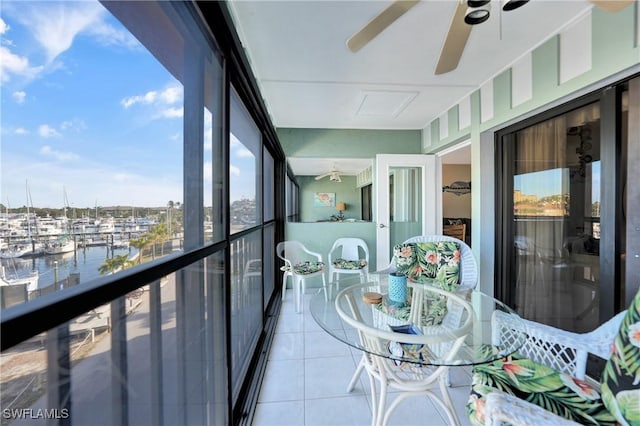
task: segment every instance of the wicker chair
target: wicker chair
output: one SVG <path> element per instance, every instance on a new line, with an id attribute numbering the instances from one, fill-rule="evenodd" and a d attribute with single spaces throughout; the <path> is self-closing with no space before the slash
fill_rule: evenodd
<path id="1" fill-rule="evenodd" d="M 425 235 L 412 237 L 401 244 L 439 242 L 454 242 L 458 244 L 460 251 L 460 258 L 459 285 L 455 293 L 460 296 L 467 297 L 472 290 L 476 287 L 478 280 L 478 269 L 474 254 L 469 246 L 464 242 L 456 238 L 443 235 Z M 347 387 L 347 392 L 351 392 L 354 388 L 361 373 L 365 367 L 364 357 L 359 364 L 350 382 Z M 454 306 L 448 313 L 448 320 L 452 322 L 458 321 L 462 318 L 463 310 Z M 394 257 L 390 264 L 384 269 L 373 272 L 372 274 L 388 274 L 396 272 L 396 260 Z M 419 316 L 419 313 L 414 312 L 410 313 L 412 318 Z M 450 382 L 448 373 L 446 379 L 448 385 Z M 421 304 L 416 306 L 421 308 Z"/>
<path id="2" fill-rule="evenodd" d="M 628 310 L 620 313 L 590 333 L 574 333 L 526 320 L 520 321 L 528 338 L 517 357 L 502 360 L 474 368 L 472 392 L 466 409 L 473 424 L 498 425 L 505 423 L 519 426 L 549 424 L 557 425 L 598 424 L 637 424 L 638 419 L 629 421 L 629 417 L 636 416 L 640 398 L 640 389 L 637 379 L 640 375 L 640 342 L 634 341 L 640 328 L 640 291 Z M 601 382 L 600 393 L 585 380 L 587 359 L 589 352 L 607 360 Z M 509 340 L 514 329 L 510 316 L 496 311 L 492 323 L 495 335 L 501 336 L 500 340 Z M 632 407 L 627 411 L 623 404 L 627 404 Z"/>
<path id="3" fill-rule="evenodd" d="M 369 289 L 370 284 L 361 284 L 348 287 L 336 295 L 335 306 L 342 321 L 357 330 L 363 349 L 362 364 L 369 378 L 372 402 L 372 425 L 379 426 L 388 424 L 391 415 L 397 406 L 408 397 L 417 396 L 427 396 L 444 411 L 450 424 L 460 424 L 453 407 L 453 403 L 446 384 L 446 378 L 450 367 L 444 366 L 418 366 L 411 363 L 401 363 L 383 356 L 376 355 L 390 350 L 389 342 L 398 342 L 398 333 L 366 325 L 362 320 L 363 315 L 354 299 L 360 288 Z M 417 336 L 403 335 L 402 340 L 410 345 L 420 345 L 422 351 L 436 353 L 442 359 L 453 359 L 472 328 L 473 308 L 465 299 L 435 287 L 431 292 L 447 299 L 448 306 L 459 306 L 465 313 L 463 321 L 451 327 Z M 439 388 L 439 395 L 435 392 L 435 388 Z M 397 391 L 390 394 L 390 390 Z"/>

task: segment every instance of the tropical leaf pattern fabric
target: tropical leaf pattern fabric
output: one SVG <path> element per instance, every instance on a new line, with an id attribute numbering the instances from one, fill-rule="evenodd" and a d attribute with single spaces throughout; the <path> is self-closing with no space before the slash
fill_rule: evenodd
<path id="1" fill-rule="evenodd" d="M 605 366 L 602 378 L 601 394 L 605 405 L 621 425 L 640 425 L 640 291 L 635 297 L 622 322 L 619 332 L 614 340 L 612 354 Z"/>
<path id="2" fill-rule="evenodd" d="M 474 367 L 471 395 L 467 404 L 467 413 L 472 423 L 479 426 L 485 423 L 484 410 L 485 396 L 496 390 L 502 391 L 539 406 L 557 415 L 584 425 L 617 425 L 616 420 L 606 407 L 598 391 L 583 381 L 526 358 L 522 358 L 517 355 L 513 355 L 491 363 Z"/>
<path id="3" fill-rule="evenodd" d="M 349 260 L 338 258 L 333 262 L 333 266 L 338 269 L 352 270 L 361 269 L 367 266 L 367 262 L 365 259 L 353 260 Z"/>
<path id="4" fill-rule="evenodd" d="M 324 266 L 324 262 L 310 261 L 306 261 L 293 265 L 293 271 L 297 274 L 302 275 L 306 275 L 314 273 L 322 270 Z"/>
<path id="5" fill-rule="evenodd" d="M 449 241 L 429 242 L 405 243 L 396 245 L 393 250 L 396 266 L 396 272 L 403 273 L 409 278 L 417 282 L 428 282 L 448 291 L 455 291 L 460 283 L 460 248 L 458 243 Z"/>

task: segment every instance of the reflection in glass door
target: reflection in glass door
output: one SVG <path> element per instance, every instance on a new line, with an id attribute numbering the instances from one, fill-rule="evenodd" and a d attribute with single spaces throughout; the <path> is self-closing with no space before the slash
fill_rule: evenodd
<path id="1" fill-rule="evenodd" d="M 409 238 L 415 236 L 422 234 L 422 212 L 420 208 L 422 192 L 421 187 L 421 169 L 414 167 L 393 167 L 390 169 L 389 182 L 389 212 L 390 234 L 390 247 L 403 242 Z"/>
<path id="2" fill-rule="evenodd" d="M 514 139 L 513 168 L 513 242 L 515 249 L 515 300 L 519 313 L 524 317 L 570 330 L 583 331 L 595 329 L 599 323 L 600 271 L 600 217 L 601 205 L 600 110 L 597 102 L 516 132 Z"/>

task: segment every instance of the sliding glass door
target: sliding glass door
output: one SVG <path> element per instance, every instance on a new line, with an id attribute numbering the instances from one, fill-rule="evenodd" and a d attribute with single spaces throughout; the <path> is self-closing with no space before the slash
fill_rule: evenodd
<path id="1" fill-rule="evenodd" d="M 629 108 L 627 84 L 621 83 L 613 88 L 608 88 L 500 132 L 497 139 L 498 179 L 496 242 L 498 275 L 496 293 L 515 308 L 522 317 L 574 331 L 590 331 L 624 307 L 624 271 L 626 222 L 623 214 L 625 197 L 623 193 L 627 175 L 628 113 Z"/>

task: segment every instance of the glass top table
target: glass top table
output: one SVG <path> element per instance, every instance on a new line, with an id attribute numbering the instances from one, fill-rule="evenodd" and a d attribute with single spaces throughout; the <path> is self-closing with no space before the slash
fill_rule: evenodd
<path id="1" fill-rule="evenodd" d="M 487 363 L 516 352 L 522 345 L 526 337 L 518 315 L 506 305 L 492 297 L 478 291 L 462 293 L 450 293 L 423 283 L 408 283 L 408 295 L 406 304 L 389 301 L 388 288 L 388 275 L 370 274 L 369 282 L 361 283 L 357 280 L 348 278 L 328 285 L 312 297 L 310 303 L 310 313 L 319 326 L 332 336 L 348 345 L 369 353 L 402 362 L 438 366 L 457 366 Z"/>

